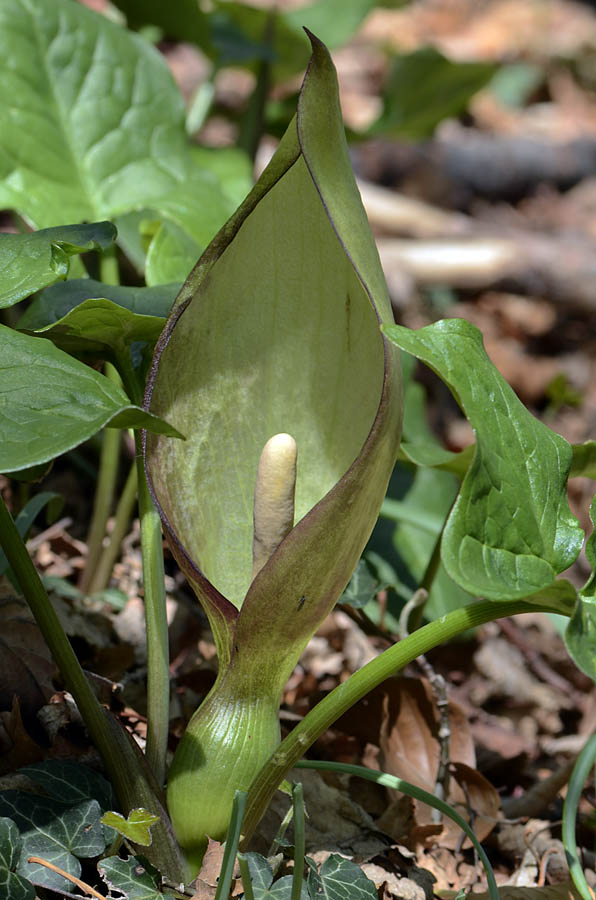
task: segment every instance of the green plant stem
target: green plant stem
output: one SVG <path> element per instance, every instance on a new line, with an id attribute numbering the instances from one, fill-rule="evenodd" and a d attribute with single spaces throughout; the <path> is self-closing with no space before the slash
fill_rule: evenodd
<path id="1" fill-rule="evenodd" d="M 51 604 L 45 589 L 3 499 L 0 496 L 0 542 L 21 589 L 64 680 L 67 689 L 73 696 L 93 741 L 103 758 L 111 778 L 117 784 L 120 765 L 115 759 L 113 734 L 103 709 L 92 689 Z"/>
<path id="2" fill-rule="evenodd" d="M 246 801 L 246 793 L 242 791 L 236 791 L 234 799 L 232 815 L 225 842 L 225 848 L 214 900 L 226 900 L 229 896 L 238 846 L 241 833 L 243 817 Z"/>
<path id="3" fill-rule="evenodd" d="M 372 690 L 422 654 L 468 630 L 490 621 L 525 612 L 562 612 L 553 602 L 527 602 L 523 600 L 483 601 L 455 610 L 420 628 L 367 664 L 331 692 L 315 706 L 283 741 L 257 775 L 249 790 L 244 826 L 245 840 L 253 833 L 276 789 L 288 772 L 314 742 L 343 714 Z"/>
<path id="4" fill-rule="evenodd" d="M 237 856 L 238 863 L 242 880 L 242 884 L 244 893 L 244 900 L 254 900 L 254 893 L 253 891 L 248 860 L 244 855 L 239 853 Z"/>
<path id="5" fill-rule="evenodd" d="M 293 787 L 292 791 L 294 814 L 294 868 L 292 880 L 292 888 L 290 900 L 301 900 L 304 874 L 305 850 L 305 833 L 304 812 L 303 787 L 301 782 L 297 782 Z"/>
<path id="6" fill-rule="evenodd" d="M 116 561 L 121 550 L 121 544 L 127 532 L 136 501 L 138 480 L 136 460 L 130 468 L 129 474 L 116 509 L 114 524 L 107 547 L 103 548 L 90 582 L 86 593 L 92 594 L 104 590 L 108 584 Z"/>
<path id="7" fill-rule="evenodd" d="M 147 717 L 148 721 L 146 753 L 149 764 L 159 784 L 165 784 L 167 740 L 169 727 L 169 652 L 161 521 L 150 494 L 145 477 L 140 434 L 136 433 L 139 514 L 140 522 L 147 643 Z"/>
<path id="8" fill-rule="evenodd" d="M 120 282 L 120 277 L 115 245 L 113 244 L 104 250 L 100 257 L 100 278 L 103 283 L 111 285 L 118 285 Z"/>
<path id="9" fill-rule="evenodd" d="M 135 439 L 139 516 L 140 522 L 147 646 L 147 732 L 146 755 L 150 767 L 159 785 L 163 786 L 165 782 L 167 745 L 169 726 L 169 648 L 161 522 L 149 491 L 145 475 L 141 432 L 135 431 Z M 139 375 L 134 369 L 129 355 L 118 358 L 118 368 L 129 396 L 134 403 L 142 406 L 143 392 Z"/>
<path id="10" fill-rule="evenodd" d="M 425 591 L 425 599 L 413 608 L 407 623 L 408 631 L 414 631 L 418 629 L 422 623 L 424 611 L 436 576 L 441 562 L 441 544 L 443 529 L 437 536 L 431 555 L 421 581 L 419 590 Z"/>
<path id="11" fill-rule="evenodd" d="M 578 856 L 576 838 L 576 817 L 583 788 L 596 759 L 596 733 L 587 740 L 575 764 L 569 783 L 563 807 L 563 831 L 562 835 L 571 877 L 576 888 L 584 900 L 593 900 L 593 894 L 585 878 Z"/>
<path id="12" fill-rule="evenodd" d="M 100 557 L 108 519 L 111 511 L 118 473 L 121 435 L 119 429 L 105 428 L 103 434 L 103 440 L 100 455 L 99 471 L 94 500 L 93 513 L 87 541 L 88 549 L 86 563 L 79 582 L 79 589 L 84 593 L 89 593 Z M 109 380 L 120 385 L 120 377 L 110 362 L 105 362 L 104 373 Z"/>

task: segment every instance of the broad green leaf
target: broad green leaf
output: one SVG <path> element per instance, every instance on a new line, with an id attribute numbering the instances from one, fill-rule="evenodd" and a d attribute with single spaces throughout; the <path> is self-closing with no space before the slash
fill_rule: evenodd
<path id="1" fill-rule="evenodd" d="M 364 873 L 360 867 L 350 860 L 333 853 L 322 865 L 319 874 L 313 861 L 307 858 L 309 868 L 308 881 L 308 889 L 311 900 L 317 900 L 321 898 L 325 900 L 374 900 L 378 897 L 377 890 L 374 884 Z"/>
<path id="2" fill-rule="evenodd" d="M 137 315 L 167 317 L 181 284 L 163 284 L 158 287 L 133 287 L 109 285 L 92 279 L 73 279 L 42 291 L 33 301 L 18 322 L 18 329 L 24 331 L 37 331 L 54 324 L 72 310 L 87 300 L 107 299 Z"/>
<path id="3" fill-rule="evenodd" d="M 141 859 L 132 856 L 125 860 L 114 856 L 102 859 L 98 866 L 100 874 L 110 889 L 121 892 L 129 900 L 175 900 L 170 893 L 162 894 L 157 885 L 156 872 L 147 868 Z"/>
<path id="4" fill-rule="evenodd" d="M 22 842 L 16 824 L 10 818 L 0 817 L 0 896 L 5 900 L 35 900 L 35 889 L 29 881 L 17 874 L 15 870 L 18 864 L 21 853 Z"/>
<path id="5" fill-rule="evenodd" d="M 73 0 L 4 0 L 0 6 L 0 77 L 7 100 L 0 109 L 0 207 L 14 209 L 38 227 L 88 220 L 95 221 L 143 208 L 154 208 L 187 229 L 196 240 L 206 244 L 232 210 L 210 173 L 203 173 L 194 162 L 185 132 L 184 102 L 161 54 L 144 40 Z"/>
<path id="6" fill-rule="evenodd" d="M 155 428 L 172 435 L 180 434 L 166 423 L 130 403 L 125 393 L 102 375 L 55 347 L 47 340 L 22 334 L 0 325 L 0 472 L 16 471 L 50 460 L 83 442 L 105 426 L 124 428 Z"/>
<path id="7" fill-rule="evenodd" d="M 116 237 L 116 228 L 110 222 L 100 222 L 95 224 L 67 226 L 44 229 L 28 234 L 0 234 L 0 308 L 10 306 L 53 283 L 65 279 L 69 274 L 70 256 L 94 249 L 106 249 Z"/>
<path id="8" fill-rule="evenodd" d="M 461 478 L 465 475 L 471 461 L 474 451 L 473 447 L 466 448 L 459 453 L 448 451 L 440 443 L 431 430 L 426 419 L 426 392 L 422 385 L 412 381 L 407 386 L 404 393 L 404 417 L 402 441 L 400 445 L 400 459 L 412 462 L 418 466 L 430 466 L 451 472 Z"/>
<path id="9" fill-rule="evenodd" d="M 391 308 L 378 255 L 351 169 L 339 108 L 336 74 L 326 48 L 312 37 L 313 55 L 300 96 L 297 115 L 269 165 L 243 204 L 206 250 L 179 295 L 158 346 L 147 394 L 149 408 L 188 433 L 188 452 L 180 453 L 178 443 L 147 437 L 146 469 L 175 556 L 206 609 L 215 634 L 222 676 L 182 739 L 169 774 L 168 803 L 177 837 L 198 868 L 207 833 L 219 840 L 226 834 L 235 789 L 244 790 L 279 740 L 278 698 L 300 652 L 346 586 L 373 527 L 396 458 L 401 422 L 401 377 L 398 351 L 380 335 L 379 321 L 391 321 Z M 298 448 L 295 525 L 252 580 L 253 501 L 257 466 L 262 449 L 271 436 L 282 431 L 294 435 Z M 216 734 L 238 736 L 226 743 L 224 758 Z M 209 769 L 213 766 L 221 789 L 213 791 Z"/>
<path id="10" fill-rule="evenodd" d="M 420 467 L 416 471 L 412 486 L 402 501 L 401 520 L 394 532 L 393 541 L 397 552 L 406 565 L 415 585 L 419 584 L 425 572 L 446 519 L 457 493 L 458 485 L 456 478 L 449 473 Z M 473 598 L 448 576 L 444 566 L 440 563 L 431 588 L 425 608 L 425 618 L 433 619 L 469 603 Z M 428 519 L 417 523 L 415 519 L 415 512 L 423 514 Z"/>
<path id="11" fill-rule="evenodd" d="M 100 821 L 100 808 L 96 800 L 85 800 L 69 807 L 54 799 L 12 790 L 0 792 L 0 816 L 9 816 L 18 827 L 22 840 L 21 856 L 18 866 L 18 874 L 39 885 L 57 890 L 71 890 L 72 884 L 56 873 L 39 864 L 26 861 L 31 856 L 38 856 L 54 864 L 75 877 L 79 877 L 81 873 L 79 858 L 99 857 L 106 845 Z"/>
<path id="12" fill-rule="evenodd" d="M 137 844 L 144 846 L 150 846 L 151 842 L 151 836 L 150 829 L 152 825 L 159 821 L 159 816 L 151 813 L 144 809 L 139 808 L 131 810 L 127 818 L 114 811 L 109 811 L 104 814 L 101 819 L 102 824 L 109 826 L 127 839 Z"/>
<path id="13" fill-rule="evenodd" d="M 585 551 L 587 559 L 592 569 L 590 577 L 580 592 L 575 610 L 565 632 L 565 641 L 567 649 L 577 666 L 589 677 L 596 681 L 596 530 L 593 530 L 586 542 Z M 590 515 L 592 526 L 596 525 L 596 496 L 591 504 Z"/>
<path id="14" fill-rule="evenodd" d="M 491 80 L 497 68 L 494 64 L 482 62 L 452 62 L 432 47 L 425 47 L 408 54 L 395 56 L 384 93 L 384 108 L 380 117 L 370 129 L 371 133 L 398 136 L 410 139 L 421 139 L 430 136 L 441 120 L 464 113 L 471 97 Z"/>
<path id="15" fill-rule="evenodd" d="M 193 144 L 191 148 L 191 153 L 196 165 L 203 171 L 211 173 L 218 183 L 220 190 L 234 203 L 234 208 L 240 205 L 253 186 L 254 182 L 252 161 L 246 152 L 236 147 L 225 147 L 211 148 Z"/>
<path id="16" fill-rule="evenodd" d="M 165 221 L 159 227 L 148 248 L 146 259 L 146 281 L 148 285 L 165 285 L 171 282 L 181 282 L 185 280 L 199 257 L 203 248 L 184 230 L 172 222 Z"/>
<path id="17" fill-rule="evenodd" d="M 534 418 L 525 408 L 486 356 L 480 332 L 466 320 L 455 319 L 439 322 L 415 332 L 399 326 L 385 329 L 389 338 L 430 366 L 449 386 L 476 432 L 477 440 L 475 455 L 448 520 L 442 540 L 442 560 L 450 577 L 470 593 L 495 599 L 523 597 L 551 584 L 557 575 L 571 565 L 580 549 L 583 535 L 577 520 L 570 514 L 566 493 L 566 484 L 572 456 L 571 448 L 564 439 Z"/>
<path id="18" fill-rule="evenodd" d="M 139 342 L 149 346 L 151 351 L 163 327 L 164 321 L 161 317 L 135 314 L 107 299 L 89 299 L 80 304 L 54 323 L 36 331 L 50 338 L 55 345 L 70 354 L 98 356 L 115 361 L 120 357 L 129 353 L 132 344 Z"/>

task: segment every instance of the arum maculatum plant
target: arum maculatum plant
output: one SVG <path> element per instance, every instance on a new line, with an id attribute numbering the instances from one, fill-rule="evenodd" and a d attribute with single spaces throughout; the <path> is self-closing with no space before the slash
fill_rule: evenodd
<path id="1" fill-rule="evenodd" d="M 236 789 L 246 789 L 280 742 L 278 713 L 282 690 L 306 644 L 348 583 L 376 519 L 397 454 L 402 416 L 399 350 L 381 334 L 380 324 L 391 322 L 391 309 L 376 250 L 352 174 L 340 114 L 335 71 L 326 48 L 311 35 L 313 53 L 300 95 L 297 113 L 272 160 L 248 197 L 206 250 L 184 285 L 157 345 L 145 403 L 188 437 L 177 444 L 147 433 L 145 443 L 146 472 L 172 551 L 209 618 L 219 657 L 219 673 L 213 689 L 192 718 L 179 745 L 168 776 L 167 802 L 175 834 L 194 870 L 198 869 L 209 837 L 224 839 Z"/>

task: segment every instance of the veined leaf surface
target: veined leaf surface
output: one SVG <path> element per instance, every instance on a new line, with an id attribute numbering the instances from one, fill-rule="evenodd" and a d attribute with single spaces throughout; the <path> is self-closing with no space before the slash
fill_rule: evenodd
<path id="1" fill-rule="evenodd" d="M 476 431 L 477 441 L 475 454 L 445 528 L 442 544 L 442 558 L 448 573 L 458 584 L 471 593 L 495 599 L 522 597 L 536 592 L 552 583 L 556 575 L 568 568 L 577 556 L 583 539 L 582 529 L 570 512 L 566 494 L 566 483 L 572 459 L 572 449 L 564 439 L 534 418 L 526 409 L 487 357 L 479 330 L 461 318 L 439 322 L 415 332 L 399 326 L 386 328 L 386 335 L 399 346 L 421 359 L 447 383 Z"/>

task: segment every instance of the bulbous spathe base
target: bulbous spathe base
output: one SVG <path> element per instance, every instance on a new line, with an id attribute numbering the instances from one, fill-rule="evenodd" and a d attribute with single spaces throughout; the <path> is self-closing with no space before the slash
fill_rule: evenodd
<path id="1" fill-rule="evenodd" d="M 280 741 L 279 712 L 280 696 L 265 696 L 257 691 L 252 693 L 234 684 L 236 678 L 229 672 L 219 679 L 206 699 L 191 720 L 176 751 L 168 778 L 167 797 L 173 828 L 194 876 L 199 870 L 209 838 L 220 841 L 225 840 L 236 790 L 247 790 L 258 771 L 276 749 Z"/>

